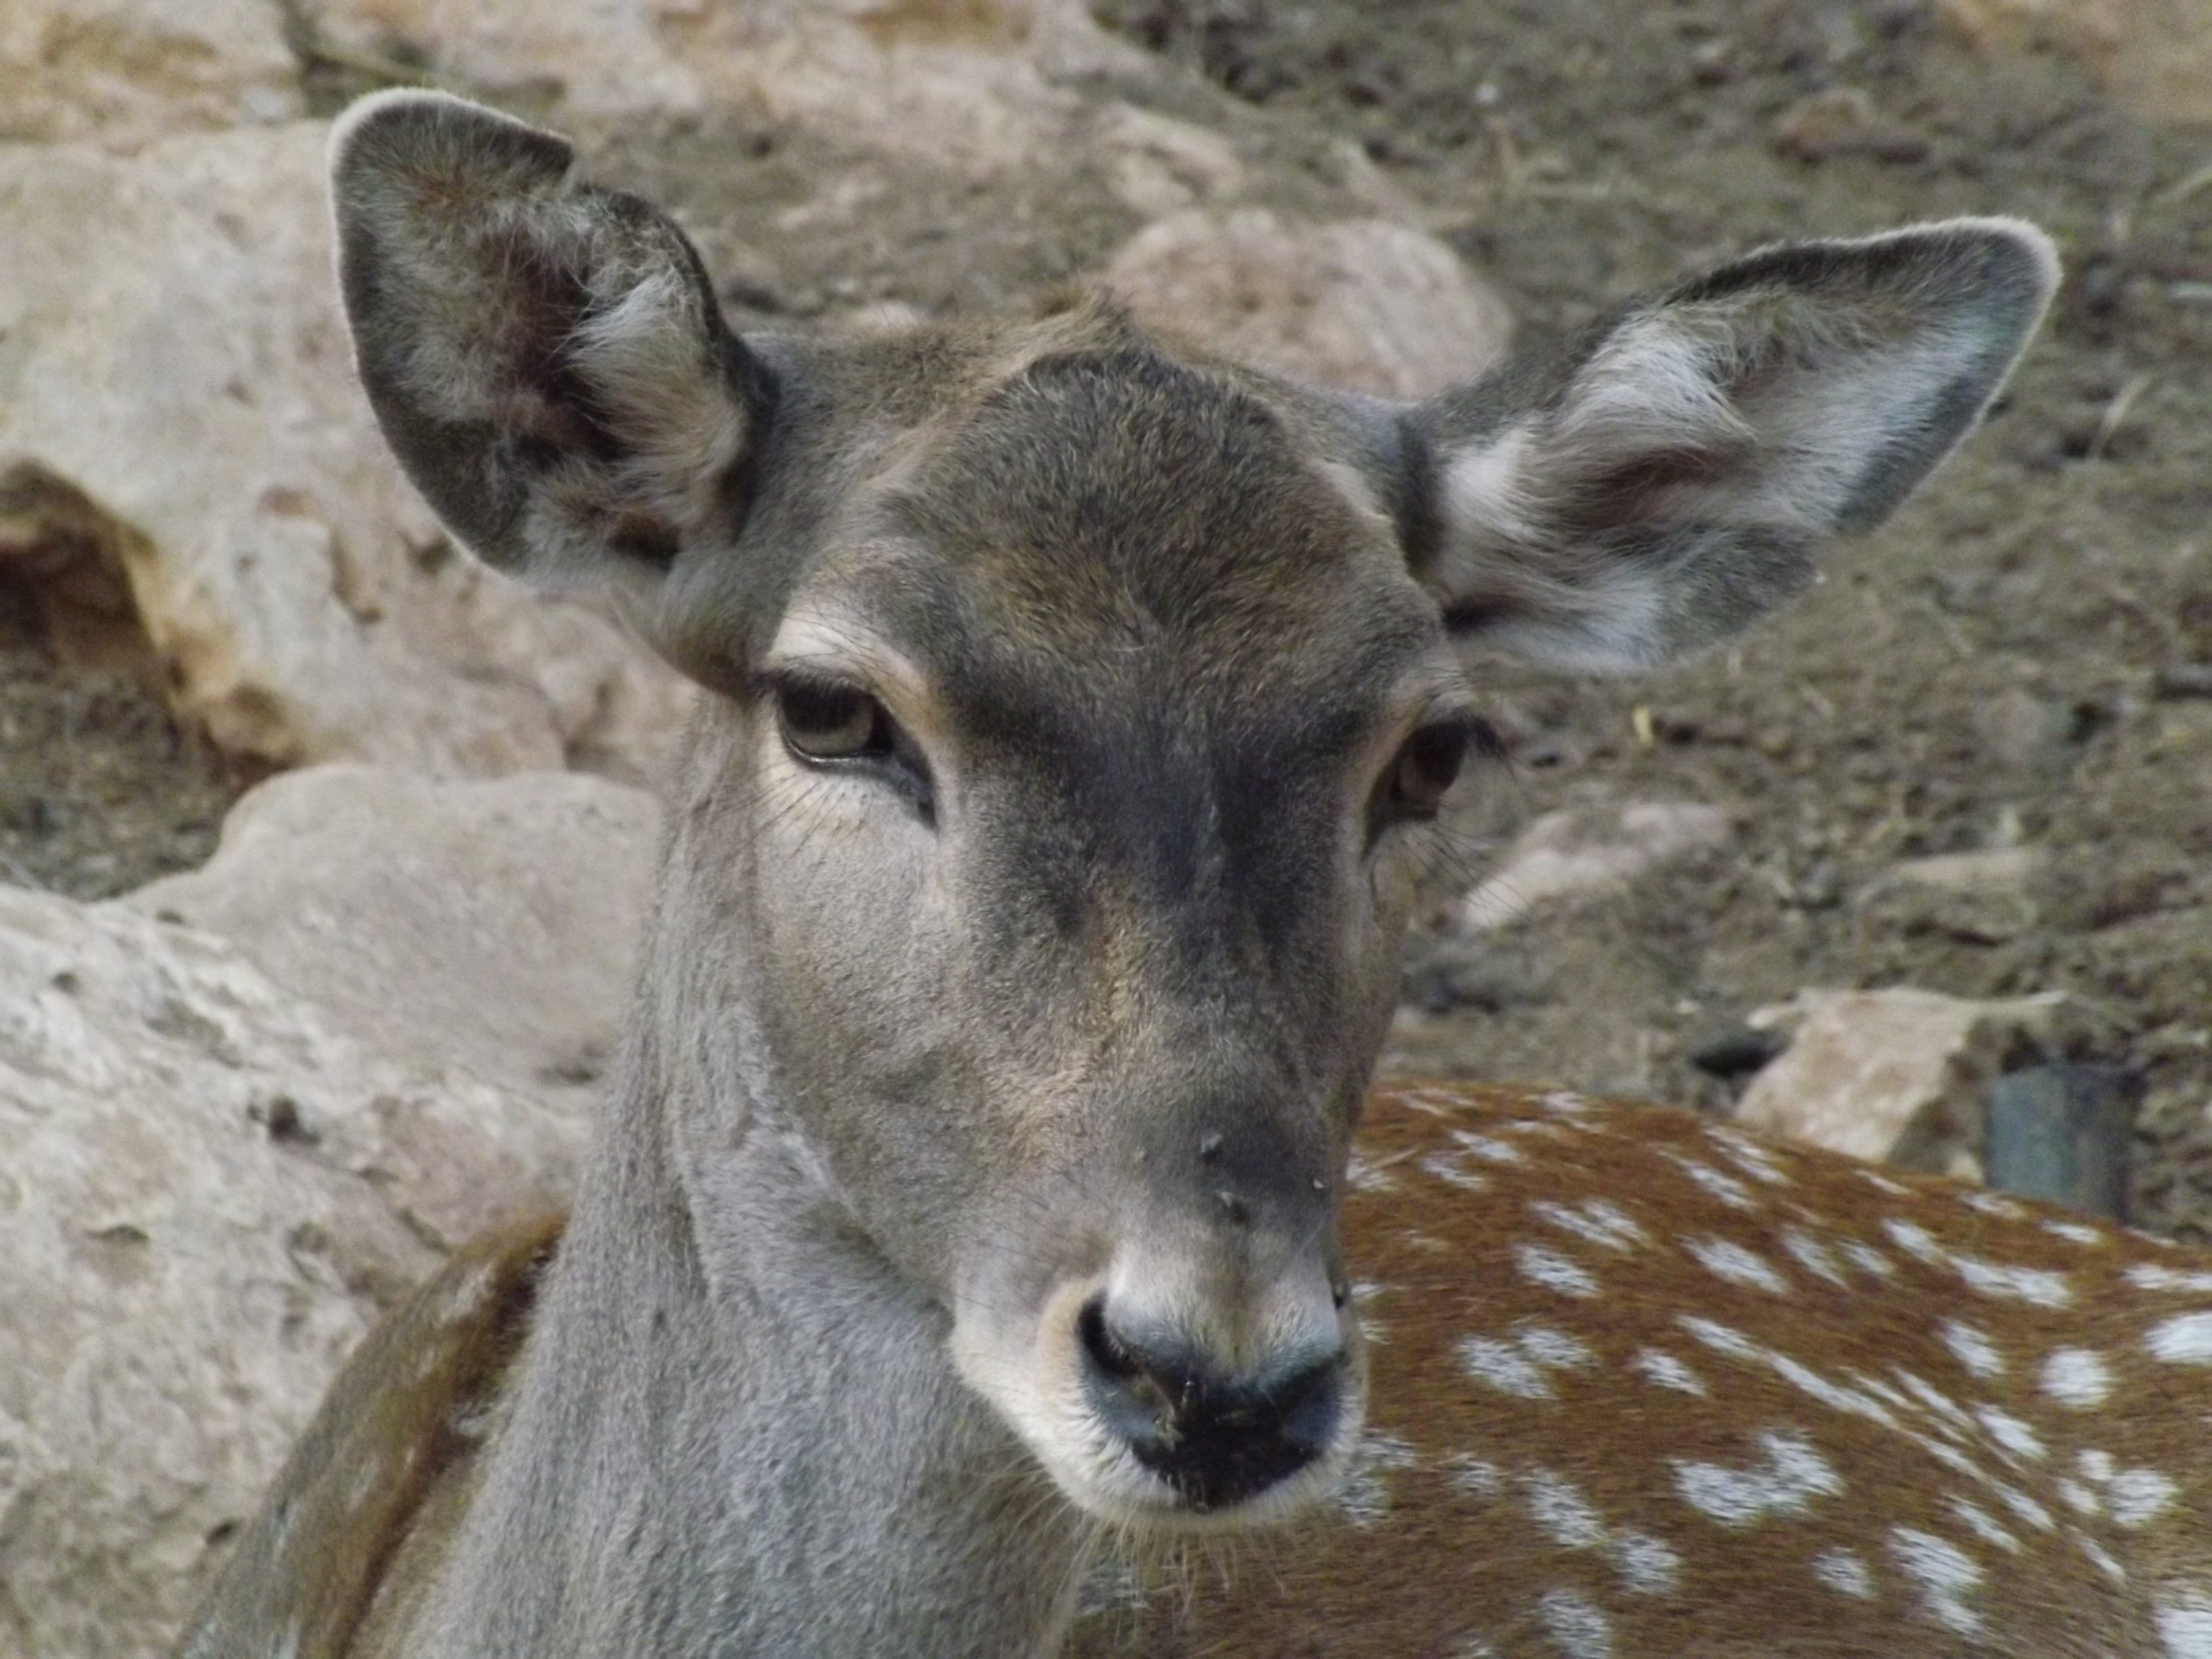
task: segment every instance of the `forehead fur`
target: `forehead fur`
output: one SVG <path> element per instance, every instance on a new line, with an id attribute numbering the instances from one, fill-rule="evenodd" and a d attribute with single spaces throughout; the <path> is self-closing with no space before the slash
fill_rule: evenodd
<path id="1" fill-rule="evenodd" d="M 939 432 L 886 504 L 900 539 L 921 548 L 958 598 L 924 634 L 945 634 L 957 610 L 962 647 L 1048 657 L 1093 684 L 1157 674 L 1167 660 L 1182 682 L 1280 679 L 1283 664 L 1298 659 L 1340 677 L 1414 649 L 1434 629 L 1382 520 L 1327 475 L 1296 410 L 1276 403 L 1258 382 L 1167 355 L 1112 311 L 1086 307 L 1010 367 Z"/>

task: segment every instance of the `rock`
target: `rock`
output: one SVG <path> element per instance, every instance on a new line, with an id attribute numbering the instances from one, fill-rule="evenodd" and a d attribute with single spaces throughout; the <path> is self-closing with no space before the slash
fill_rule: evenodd
<path id="1" fill-rule="evenodd" d="M 219 850 L 205 868 L 157 881 L 117 902 L 143 915 L 171 918 L 228 939 L 276 984 L 321 1004 L 343 1029 L 385 1054 L 434 1066 L 459 1062 L 487 1080 L 581 1116 L 617 1040 L 657 860 L 660 812 L 647 793 L 576 774 L 534 772 L 493 781 L 437 781 L 386 769 L 331 765 L 278 775 L 243 797 L 225 820 Z"/>
<path id="2" fill-rule="evenodd" d="M 147 1659 L 164 1652 L 230 1534 L 249 1514 L 348 1350 L 384 1306 L 457 1242 L 507 1209 L 556 1197 L 570 1188 L 582 1126 L 542 1105 L 458 1072 L 432 1072 L 373 1055 L 315 1005 L 281 991 L 228 944 L 112 907 L 0 888 L 0 1645 L 22 1659 Z"/>
<path id="3" fill-rule="evenodd" d="M 830 5 L 749 0 L 301 0 L 311 56 L 395 79 L 424 64 L 442 82 L 559 121 L 690 113 L 752 103 L 774 119 L 809 126 L 833 138 L 945 167 L 986 174 L 1069 151 L 1089 107 L 1085 99 L 1048 84 L 1049 76 L 1110 74 L 1147 78 L 1158 67 L 1148 56 L 1104 34 L 1079 0 L 836 0 Z"/>
<path id="4" fill-rule="evenodd" d="M 1104 283 L 1125 296 L 1141 321 L 1242 361 L 1308 380 L 1384 396 L 1422 397 L 1474 375 L 1499 356 L 1511 335 L 1511 316 L 1503 300 L 1473 276 L 1445 245 L 1405 224 L 1374 218 L 1316 223 L 1297 221 L 1260 207 L 1220 212 L 1197 209 L 1170 216 L 1140 232 L 1114 255 L 1101 275 Z"/>
<path id="5" fill-rule="evenodd" d="M 9 562 L 60 582 L 86 557 L 122 562 L 157 672 L 180 716 L 247 772 L 336 758 L 383 762 L 450 775 L 580 764 L 635 781 L 660 775 L 688 698 L 683 683 L 611 622 L 574 602 L 544 600 L 454 555 L 431 516 L 389 460 L 356 384 L 331 279 L 320 124 L 297 124 L 165 140 L 128 159 L 71 146 L 0 148 L 0 471 Z"/>
<path id="6" fill-rule="evenodd" d="M 1911 936 L 1936 935 L 1966 944 L 1985 945 L 2002 943 L 2030 931 L 2039 921 L 2038 885 L 2048 862 L 2040 848 L 2009 847 L 1899 860 L 1859 894 L 1856 907 L 1868 922 Z"/>
<path id="7" fill-rule="evenodd" d="M 301 0 L 299 9 L 311 40 L 310 52 L 341 64 L 371 68 L 387 64 L 397 79 L 418 65 L 500 102 L 576 116 L 695 112 L 705 103 L 702 84 L 664 33 L 664 24 L 699 8 L 634 0 Z"/>
<path id="8" fill-rule="evenodd" d="M 2188 123 L 2212 122 L 2212 4 L 2204 0 L 1939 0 L 1939 12 L 1954 31 L 1978 50 L 2057 51 L 2088 64 L 2135 113 L 2152 119 Z"/>
<path id="9" fill-rule="evenodd" d="M 173 131 L 290 120 L 306 114 L 298 64 L 284 40 L 282 8 L 268 0 L 193 0 L 189 5 L 156 0 L 10 0 L 0 11 L 0 142 L 88 140 L 129 149 Z"/>
<path id="10" fill-rule="evenodd" d="M 1480 884 L 1462 905 L 1458 925 L 1468 933 L 1498 928 L 1516 921 L 1540 907 L 1618 892 L 1656 866 L 1700 850 L 1724 846 L 1734 834 L 1730 817 L 1723 807 L 1688 802 L 1638 802 L 1624 806 L 1556 811 L 1536 818 L 1512 843 L 1495 872 Z"/>
<path id="11" fill-rule="evenodd" d="M 1929 140 L 1923 135 L 1880 111 L 1862 88 L 1838 86 L 1808 95 L 1789 107 L 1778 119 L 1774 131 L 1775 147 L 1784 154 L 1813 162 L 1853 155 L 1887 162 L 1905 163 L 1924 160 L 1929 150 Z"/>
<path id="12" fill-rule="evenodd" d="M 1982 1091 L 2023 1058 L 2039 1059 L 2058 1050 L 2080 1015 L 2059 993 L 2000 1001 L 1965 1000 L 1907 988 L 1873 991 L 1804 991 L 1789 1004 L 1757 1011 L 1748 1021 L 1753 1028 L 1787 1031 L 1788 1048 L 1758 1073 L 1736 1108 L 1737 1119 L 1751 1127 L 1874 1161 L 1979 1180 L 1984 1151 Z"/>
<path id="13" fill-rule="evenodd" d="M 1987 1175 L 1990 1186 L 2021 1195 L 2081 1209 L 2124 1222 L 2128 1219 L 2130 1153 L 2136 1111 L 2143 1094 L 2142 1076 L 2119 1066 L 2060 1062 L 2025 1068 L 1996 1079 L 1984 1096 Z"/>

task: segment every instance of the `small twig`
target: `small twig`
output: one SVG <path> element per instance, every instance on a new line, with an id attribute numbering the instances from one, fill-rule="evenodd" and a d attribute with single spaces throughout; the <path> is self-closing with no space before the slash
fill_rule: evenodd
<path id="1" fill-rule="evenodd" d="M 2107 404 L 2085 453 L 2085 459 L 2094 460 L 2102 459 L 2111 441 L 2133 406 L 2157 378 L 2152 372 L 2138 372 L 2130 378 Z"/>
<path id="2" fill-rule="evenodd" d="M 2154 198 L 2161 205 L 2179 204 L 2212 185 L 2212 162 L 2209 162 Z"/>

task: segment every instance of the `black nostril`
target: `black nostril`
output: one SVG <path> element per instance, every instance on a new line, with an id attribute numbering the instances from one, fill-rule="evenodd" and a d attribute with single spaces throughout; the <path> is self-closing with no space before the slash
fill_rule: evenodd
<path id="1" fill-rule="evenodd" d="M 1340 1346 L 1319 1358 L 1249 1377 L 1224 1376 L 1181 1346 L 1116 1329 L 1101 1296 L 1087 1301 L 1079 1315 L 1078 1334 L 1087 1360 L 1086 1394 L 1100 1420 L 1143 1465 L 1170 1483 L 1193 1510 L 1206 1511 L 1248 1501 L 1312 1462 L 1328 1449 L 1340 1424 L 1346 1355 Z"/>

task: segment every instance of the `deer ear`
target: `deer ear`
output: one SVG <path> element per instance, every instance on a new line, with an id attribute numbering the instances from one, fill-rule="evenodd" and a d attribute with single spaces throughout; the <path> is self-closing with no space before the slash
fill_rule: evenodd
<path id="1" fill-rule="evenodd" d="M 1517 366 L 1409 412 L 1416 450 L 1426 458 L 1415 563 L 1456 630 L 1558 666 L 1613 672 L 1656 664 L 1731 635 L 1811 582 L 1822 543 L 1881 521 L 1972 427 L 2005 380 L 2055 291 L 2058 266 L 2048 238 L 2019 221 L 1960 219 L 1867 239 L 1776 246 L 1621 309 L 1543 363 Z"/>
<path id="2" fill-rule="evenodd" d="M 361 100 L 335 127 L 331 160 L 340 283 L 362 380 L 383 431 L 406 473 L 459 539 L 491 565 L 556 588 L 658 579 L 688 544 L 735 534 L 769 381 L 725 324 L 697 254 L 673 222 L 641 199 L 574 182 L 570 147 L 560 137 L 444 94 L 398 91 Z"/>

